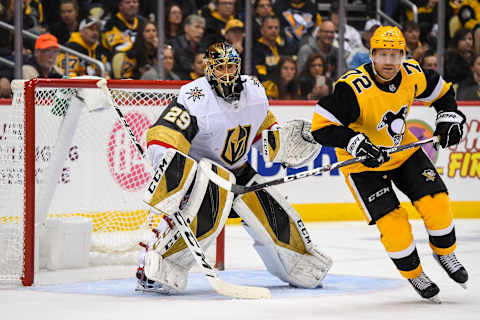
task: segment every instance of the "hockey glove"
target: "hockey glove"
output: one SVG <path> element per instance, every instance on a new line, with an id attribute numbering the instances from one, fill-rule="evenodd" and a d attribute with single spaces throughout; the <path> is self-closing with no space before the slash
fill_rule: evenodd
<path id="1" fill-rule="evenodd" d="M 365 134 L 358 134 L 351 138 L 348 144 L 346 149 L 349 153 L 355 157 L 366 156 L 368 158 L 361 163 L 370 168 L 375 168 L 380 166 L 391 159 L 388 153 L 385 148 L 374 146 Z"/>
<path id="2" fill-rule="evenodd" d="M 437 115 L 436 123 L 436 127 L 434 135 L 440 137 L 439 143 L 442 148 L 446 148 L 450 146 L 455 145 L 459 143 L 463 135 L 463 128 L 466 118 L 464 114 L 458 110 L 453 111 L 439 112 Z"/>

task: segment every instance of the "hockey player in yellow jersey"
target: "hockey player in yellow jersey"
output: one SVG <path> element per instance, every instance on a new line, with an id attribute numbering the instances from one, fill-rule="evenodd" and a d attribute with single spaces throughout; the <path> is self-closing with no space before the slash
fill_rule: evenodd
<path id="1" fill-rule="evenodd" d="M 453 89 L 450 83 L 446 83 L 440 75 L 430 70 L 423 70 L 416 60 L 405 60 L 405 39 L 398 27 L 382 26 L 377 29 L 371 39 L 370 56 L 372 61 L 346 73 L 337 80 L 332 95 L 322 98 L 315 107 L 312 124 L 312 135 L 319 144 L 335 147 L 339 160 L 365 155 L 369 156 L 364 162 L 342 168 L 346 182 L 369 224 L 376 225 L 381 234 L 381 241 L 385 249 L 402 276 L 406 278 L 424 299 L 438 300 L 439 287 L 423 272 L 409 223 L 406 209 L 402 207 L 393 189 L 393 184 L 410 199 L 422 218 L 428 233 L 430 246 L 434 257 L 453 280 L 465 287 L 468 277 L 467 272 L 455 256 L 456 238 L 452 212 L 446 186 L 433 165 L 421 148 L 417 148 L 389 155 L 384 148 L 415 142 L 416 138 L 406 127 L 406 118 L 414 100 L 433 106 L 437 113 L 435 135 L 440 137 L 439 144 L 444 148 L 458 144 L 462 137 L 465 117 L 457 107 Z"/>
<path id="2" fill-rule="evenodd" d="M 310 288 L 318 287 L 332 265 L 331 259 L 322 253 L 313 243 L 300 216 L 278 191 L 272 189 L 236 196 L 210 182 L 197 166 L 197 162 L 206 163 L 220 175 L 241 184 L 258 183 L 263 180 L 247 161 L 248 152 L 252 146 L 261 148 L 262 131 L 277 126 L 275 116 L 270 111 L 264 88 L 255 77 L 240 75 L 241 58 L 232 45 L 225 42 L 217 42 L 207 47 L 205 77 L 201 77 L 183 86 L 178 95 L 165 109 L 156 122 L 147 132 L 147 152 L 155 167 L 164 166 L 162 175 L 154 185 L 156 189 L 146 202 L 159 211 L 168 214 L 180 210 L 191 223 L 191 228 L 204 250 L 218 236 L 227 218 L 231 213 L 242 218 L 244 228 L 255 240 L 254 247 L 270 272 L 282 280 L 294 286 Z M 162 224 L 141 256 L 137 275 L 140 289 L 146 289 L 160 285 L 162 290 L 180 292 L 185 289 L 189 271 L 195 261 L 193 256 L 175 230 L 175 225 Z M 311 146 L 318 144 L 303 141 Z"/>

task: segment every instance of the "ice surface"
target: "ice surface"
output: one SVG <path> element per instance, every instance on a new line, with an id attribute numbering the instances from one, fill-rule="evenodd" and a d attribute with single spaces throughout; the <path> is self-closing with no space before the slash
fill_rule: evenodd
<path id="1" fill-rule="evenodd" d="M 334 266 L 324 281 L 324 287 L 310 290 L 292 288 L 270 275 L 251 246 L 253 242 L 240 226 L 227 226 L 226 261 L 226 271 L 218 273 L 222 279 L 240 284 L 266 286 L 272 290 L 272 300 L 236 300 L 217 295 L 199 272 L 192 272 L 186 294 L 169 296 L 133 292 L 135 266 L 92 267 L 87 269 L 67 270 L 39 273 L 35 287 L 29 288 L 0 289 L 0 319 L 96 320 L 101 319 L 123 320 L 152 319 L 240 319 L 244 320 L 259 319 L 338 319 L 366 319 L 370 320 L 385 319 L 438 319 L 443 320 L 480 319 L 480 228 L 480 219 L 456 220 L 457 256 L 467 268 L 470 276 L 467 291 L 452 281 L 433 259 L 423 224 L 418 220 L 413 220 L 412 224 L 423 267 L 428 276 L 439 285 L 442 304 L 437 305 L 420 298 L 407 282 L 403 280 L 383 249 L 376 228 L 359 222 L 307 223 L 315 243 L 334 259 Z"/>

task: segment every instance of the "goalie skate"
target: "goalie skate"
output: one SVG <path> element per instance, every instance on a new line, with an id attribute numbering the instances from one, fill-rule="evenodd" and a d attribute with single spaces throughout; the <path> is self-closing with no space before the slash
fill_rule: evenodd
<path id="1" fill-rule="evenodd" d="M 430 280 L 426 274 L 423 271 L 418 277 L 406 280 L 412 285 L 415 290 L 421 297 L 429 300 L 435 303 L 441 303 L 437 296 L 440 290 L 436 284 Z"/>
<path id="2" fill-rule="evenodd" d="M 153 280 L 147 278 L 145 274 L 144 270 L 142 267 L 138 267 L 136 275 L 137 281 L 137 285 L 135 289 L 136 292 L 151 293 L 169 294 L 170 292 L 164 288 L 163 288 L 161 283 L 153 281 Z"/>
<path id="3" fill-rule="evenodd" d="M 432 253 L 434 258 L 442 267 L 446 271 L 450 278 L 459 284 L 465 289 L 467 289 L 466 283 L 468 279 L 468 274 L 466 270 L 463 266 L 457 259 L 454 253 L 446 255 L 437 255 L 436 253 Z"/>

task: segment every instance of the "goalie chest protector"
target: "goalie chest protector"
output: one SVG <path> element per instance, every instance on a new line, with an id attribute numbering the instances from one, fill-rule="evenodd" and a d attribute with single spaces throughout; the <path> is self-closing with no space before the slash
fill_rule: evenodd
<path id="1" fill-rule="evenodd" d="M 223 165 L 229 169 L 238 168 L 247 161 L 248 152 L 259 130 L 267 117 L 268 109 L 268 101 L 263 87 L 257 78 L 249 76 L 241 76 L 244 88 L 241 93 L 240 98 L 236 107 L 217 96 L 204 76 L 182 87 L 178 97 L 178 103 L 182 104 L 197 121 L 198 131 L 191 143 L 189 155 L 198 161 L 202 158 L 207 158 Z"/>

